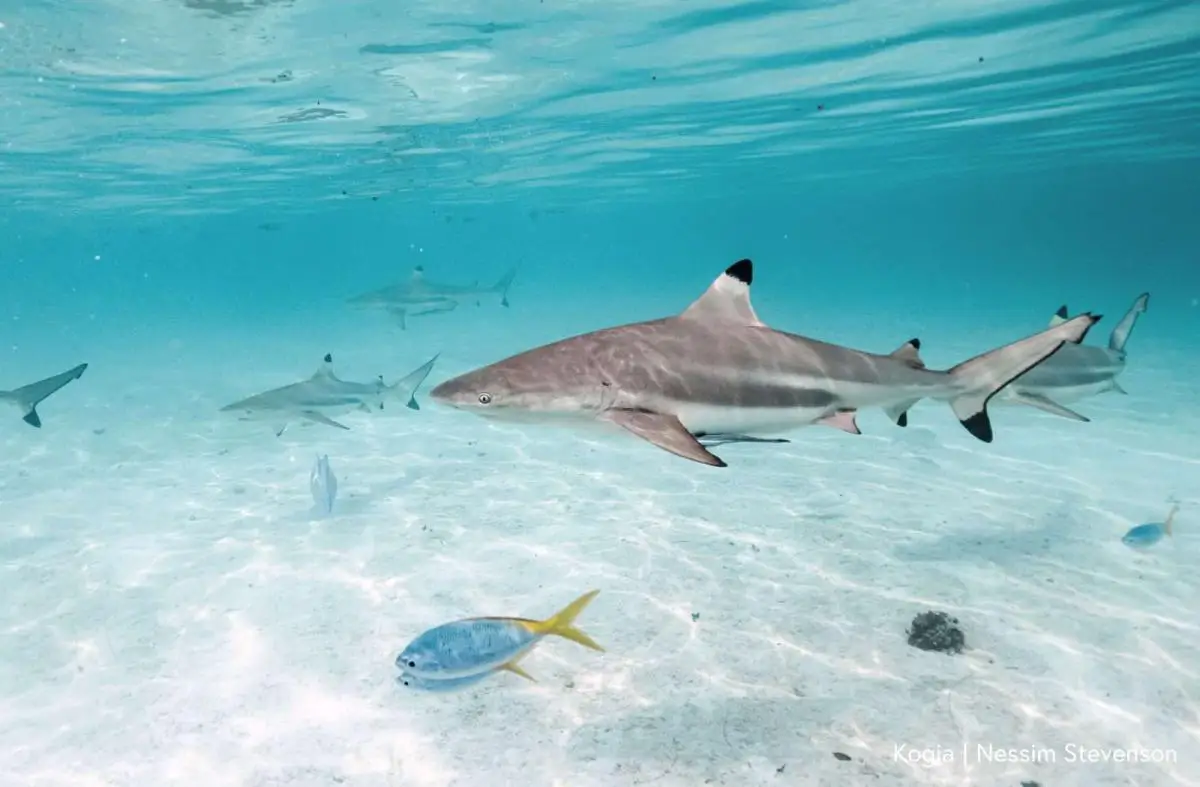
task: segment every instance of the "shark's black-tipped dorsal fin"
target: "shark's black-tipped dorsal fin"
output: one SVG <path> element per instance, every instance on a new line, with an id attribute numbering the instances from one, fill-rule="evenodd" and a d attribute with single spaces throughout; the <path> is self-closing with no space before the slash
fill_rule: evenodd
<path id="1" fill-rule="evenodd" d="M 1064 304 L 1058 309 L 1052 317 L 1049 323 L 1049 327 L 1054 327 L 1067 321 L 1069 313 L 1067 305 Z"/>
<path id="2" fill-rule="evenodd" d="M 413 270 L 411 276 L 412 280 L 417 281 L 423 279 L 424 275 L 424 269 L 422 265 L 417 265 Z"/>
<path id="3" fill-rule="evenodd" d="M 316 377 L 333 376 L 333 358 L 331 353 L 326 353 L 323 358 L 320 366 L 313 376 Z"/>
<path id="4" fill-rule="evenodd" d="M 749 289 L 753 279 L 753 262 L 749 259 L 742 259 L 729 266 L 710 286 L 703 295 L 691 304 L 679 317 L 686 319 L 732 323 L 745 326 L 763 326 L 752 306 Z"/>

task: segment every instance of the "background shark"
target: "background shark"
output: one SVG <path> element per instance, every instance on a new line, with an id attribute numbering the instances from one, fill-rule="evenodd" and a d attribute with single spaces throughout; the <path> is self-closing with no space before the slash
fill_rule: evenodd
<path id="1" fill-rule="evenodd" d="M 759 320 L 751 304 L 752 261 L 744 258 L 726 269 L 699 299 L 677 316 L 599 330 L 533 349 L 442 383 L 430 392 L 436 401 L 486 416 L 514 420 L 600 422 L 616 425 L 678 456 L 713 466 L 726 466 L 697 439 L 698 435 L 765 436 L 817 422 L 858 434 L 855 412 L 862 407 L 881 407 L 902 426 L 908 409 L 923 397 L 947 401 L 965 428 L 979 440 L 990 442 L 993 436 L 987 402 L 1015 378 L 1057 352 L 1065 342 L 1079 342 L 1098 318 L 1087 313 L 943 371 L 927 370 L 918 354 L 920 343 L 912 339 L 890 355 L 877 355 L 774 330 Z"/>
<path id="2" fill-rule="evenodd" d="M 1088 418 L 1062 405 L 1108 391 L 1126 393 L 1115 380 L 1124 371 L 1126 364 L 1126 344 L 1139 316 L 1147 310 L 1149 293 L 1143 293 L 1137 297 L 1130 309 L 1112 331 L 1107 348 L 1077 344 L 1065 346 L 1051 358 L 1022 375 L 1004 390 L 1000 402 L 1029 405 L 1063 417 L 1086 422 Z M 1067 306 L 1063 305 L 1050 320 L 1051 328 L 1067 321 Z"/>
<path id="3" fill-rule="evenodd" d="M 332 355 L 326 354 L 318 370 L 310 377 L 299 382 L 269 390 L 222 407 L 221 412 L 235 412 L 240 414 L 240 420 L 262 420 L 273 424 L 277 437 L 283 433 L 291 421 L 303 421 L 323 424 L 345 430 L 350 428 L 332 419 L 337 416 L 354 411 L 370 412 L 383 409 L 387 400 L 407 400 L 406 407 L 415 410 L 420 409 L 415 397 L 416 391 L 428 376 L 438 356 L 436 355 L 423 365 L 392 385 L 385 385 L 382 376 L 369 384 L 340 380 L 334 373 Z"/>
<path id="4" fill-rule="evenodd" d="M 89 366 L 83 363 L 61 373 L 10 391 L 0 391 L 0 399 L 22 410 L 24 422 L 38 429 L 43 425 L 37 410 L 37 405 L 72 381 L 78 379 Z"/>
<path id="5" fill-rule="evenodd" d="M 507 294 L 518 270 L 514 267 L 494 285 L 482 287 L 476 282 L 469 286 L 463 286 L 437 283 L 425 278 L 423 266 L 417 266 L 408 281 L 365 293 L 349 299 L 348 303 L 357 307 L 383 310 L 398 321 L 402 329 L 406 329 L 407 317 L 425 315 L 450 311 L 465 303 L 479 304 L 482 297 L 499 294 L 501 306 L 509 306 Z"/>

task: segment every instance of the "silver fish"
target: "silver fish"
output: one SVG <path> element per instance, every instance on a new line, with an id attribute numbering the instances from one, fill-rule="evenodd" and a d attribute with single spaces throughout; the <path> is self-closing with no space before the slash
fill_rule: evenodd
<path id="1" fill-rule="evenodd" d="M 437 402 L 492 418 L 536 422 L 605 423 L 617 426 L 675 455 L 711 466 L 727 465 L 697 440 L 697 435 L 765 436 L 819 422 L 858 435 L 855 413 L 863 407 L 882 407 L 900 426 L 907 423 L 907 410 L 923 397 L 947 401 L 964 427 L 979 440 L 991 443 L 993 436 L 987 402 L 1015 378 L 1055 354 L 1065 343 L 1080 342 L 1099 317 L 1085 314 L 942 371 L 927 370 L 918 353 L 920 342 L 911 339 L 890 355 L 873 354 L 774 330 L 759 320 L 751 304 L 752 261 L 745 258 L 732 265 L 680 315 L 599 330 L 533 349 L 440 383 L 429 394 Z"/>
<path id="2" fill-rule="evenodd" d="M 315 464 L 310 474 L 310 489 L 317 512 L 327 515 L 332 513 L 333 505 L 337 495 L 338 486 L 337 479 L 330 466 L 327 455 L 321 455 L 316 458 Z"/>

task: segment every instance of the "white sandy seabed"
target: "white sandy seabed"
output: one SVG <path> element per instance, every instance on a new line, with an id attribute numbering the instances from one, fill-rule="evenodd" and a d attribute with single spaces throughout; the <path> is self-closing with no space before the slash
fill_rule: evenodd
<path id="1" fill-rule="evenodd" d="M 205 391 L 206 374 L 90 374 L 43 406 L 43 431 L 8 419 L 0 464 L 0 785 L 399 785 L 421 787 L 700 785 L 1151 785 L 1200 784 L 1200 506 L 1199 421 L 1178 357 L 1139 349 L 1123 381 L 1131 393 L 1079 403 L 1094 420 L 1084 425 L 1021 409 L 993 407 L 996 443 L 977 444 L 938 403 L 920 403 L 903 431 L 877 413 L 862 414 L 860 438 L 819 427 L 796 432 L 790 445 L 721 446 L 726 470 L 688 463 L 622 434 L 604 440 L 548 428 L 497 425 L 435 407 L 346 416 L 349 433 L 314 426 L 285 433 L 219 419 L 218 405 L 310 372 L 247 360 L 245 375 Z M 503 673 L 461 694 L 420 695 L 395 684 L 394 657 L 411 638 L 432 625 L 475 614 L 545 617 L 592 587 L 602 591 L 578 622 L 607 649 L 601 654 L 552 638 L 522 663 L 538 683 Z M 916 614 L 931 608 L 955 615 L 968 643 L 961 656 L 922 651 L 907 645 L 905 629 Z M 1130 525 L 1163 519 L 1171 495 L 1182 502 L 1176 537 L 1140 554 L 1119 543 Z M 342 489 L 332 518 L 314 516 L 306 479 L 317 452 L 328 453 Z M 475 346 L 469 354 L 444 354 L 429 384 L 498 356 Z M 413 350 L 401 372 L 428 357 Z M 988 344 L 962 342 L 962 357 Z M 146 385 L 118 391 L 117 379 Z"/>

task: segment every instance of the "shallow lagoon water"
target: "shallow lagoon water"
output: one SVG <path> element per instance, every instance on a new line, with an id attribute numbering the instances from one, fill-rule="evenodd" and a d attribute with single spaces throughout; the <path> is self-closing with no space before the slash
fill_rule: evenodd
<path id="1" fill-rule="evenodd" d="M 718 4 L 412 5 L 402 13 L 377 3 L 153 3 L 31 4 L 0 10 L 0 187 L 6 345 L 0 388 L 16 387 L 87 361 L 88 372 L 40 405 L 40 431 L 9 410 L 0 440 L 0 785 L 1012 785 L 1200 784 L 1197 578 L 1196 338 L 1200 330 L 1194 89 L 1196 8 L 1184 3 L 961 8 L 949 3 Z M 976 442 L 939 402 L 918 403 L 905 429 L 864 411 L 859 437 L 818 426 L 789 433 L 790 443 L 720 445 L 727 468 L 699 467 L 623 434 L 491 422 L 431 404 L 344 416 L 349 431 L 298 425 L 282 434 L 218 414 L 223 404 L 311 375 L 329 352 L 346 380 L 396 379 L 441 352 L 428 384 L 580 331 L 681 312 L 734 259 L 755 258 L 754 306 L 770 326 L 881 353 L 916 335 L 934 369 L 1043 328 L 1061 304 L 1106 315 L 1086 341 L 1100 345 L 1138 292 L 1153 294 L 1130 342 L 1124 389 L 1073 404 L 1087 424 L 1016 406 L 992 407 L 995 443 Z M 503 673 L 455 694 L 418 694 L 396 684 L 395 654 L 423 629 L 469 615 L 547 616 L 590 587 L 602 590 L 579 623 L 606 652 L 548 639 L 521 664 L 538 682 Z M 348 307 L 348 298 L 405 279 L 417 265 L 446 283 L 492 282 L 519 263 L 507 309 L 492 300 L 406 321 Z M 930 609 L 954 615 L 967 641 L 960 655 L 921 651 L 905 641 L 913 617 Z M 1161 520 L 1171 498 L 1181 502 L 1173 536 L 1140 553 L 1119 541 L 1132 524 Z M 331 517 L 315 514 L 308 476 L 319 453 L 337 469 L 338 495 Z M 1125 750 L 1148 751 L 1146 763 L 1113 761 Z"/>

